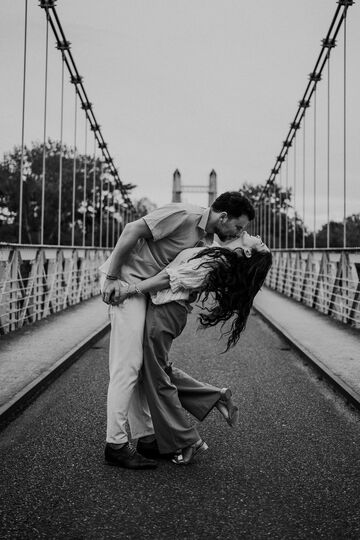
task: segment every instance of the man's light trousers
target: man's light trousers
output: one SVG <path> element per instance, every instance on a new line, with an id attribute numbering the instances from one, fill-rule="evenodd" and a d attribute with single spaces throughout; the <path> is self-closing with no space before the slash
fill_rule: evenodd
<path id="1" fill-rule="evenodd" d="M 153 434 L 154 431 L 148 406 L 144 392 L 141 387 L 141 381 L 138 385 L 139 374 L 143 361 L 143 338 L 146 310 L 146 298 L 140 294 L 127 299 L 118 306 L 110 306 L 109 311 L 111 323 L 109 362 L 110 381 L 108 389 L 107 410 L 107 443 L 124 444 L 128 439 L 126 428 L 126 422 L 128 421 L 132 438 L 137 438 Z"/>

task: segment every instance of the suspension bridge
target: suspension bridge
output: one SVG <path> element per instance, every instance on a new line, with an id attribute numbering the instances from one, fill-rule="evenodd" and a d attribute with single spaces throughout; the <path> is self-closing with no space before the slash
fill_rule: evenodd
<path id="1" fill-rule="evenodd" d="M 352 37 L 360 32 L 351 22 L 360 7 L 352 0 L 334 2 L 331 19 L 325 22 L 309 70 L 275 158 L 260 184 L 245 183 L 237 188 L 252 198 L 257 212 L 249 232 L 261 235 L 273 253 L 273 265 L 262 290 L 258 295 L 247 328 L 237 347 L 222 357 L 216 330 L 198 332 L 195 310 L 183 335 L 174 343 L 173 361 L 195 376 L 221 386 L 232 386 L 241 411 L 239 429 L 229 432 L 213 412 L 201 427 L 203 437 L 211 444 L 210 458 L 178 471 L 165 461 L 155 472 L 110 471 L 102 462 L 105 419 L 109 322 L 107 308 L 99 296 L 99 267 L 111 252 L 125 225 L 152 209 L 135 199 L 133 181 L 122 177 L 98 115 L 61 14 L 61 2 L 40 0 L 38 6 L 24 0 L 21 23 L 22 43 L 18 45 L 16 71 L 21 84 L 21 123 L 13 152 L 6 147 L 0 166 L 0 450 L 2 458 L 0 522 L 1 538 L 301 538 L 360 538 L 359 494 L 360 320 L 360 224 L 359 157 L 358 106 L 359 82 L 355 76 L 358 54 Z M 32 25 L 43 30 L 43 80 L 36 80 L 36 94 L 42 96 L 41 106 L 35 110 L 40 137 L 30 145 L 28 135 L 34 104 L 34 82 L 29 64 Z M 186 193 L 207 193 L 209 206 L 216 196 L 221 174 L 210 167 L 208 181 L 191 185 L 179 170 L 169 170 L 169 202 L 181 201 Z M 155 186 L 149 184 L 149 198 Z"/>

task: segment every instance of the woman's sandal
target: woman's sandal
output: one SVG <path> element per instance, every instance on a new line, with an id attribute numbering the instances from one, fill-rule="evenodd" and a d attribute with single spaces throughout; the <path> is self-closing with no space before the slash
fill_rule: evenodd
<path id="1" fill-rule="evenodd" d="M 215 406 L 219 411 L 225 419 L 229 426 L 234 427 L 237 425 L 239 417 L 239 412 L 238 407 L 234 405 L 231 399 L 232 393 L 229 388 L 223 388 L 221 391 L 220 397 L 218 401 Z"/>
<path id="2" fill-rule="evenodd" d="M 197 456 L 207 451 L 208 450 L 208 446 L 205 442 L 200 439 L 200 440 L 190 446 L 183 449 L 178 450 L 174 455 L 172 459 L 172 462 L 178 465 L 187 465 L 191 463 L 195 458 Z"/>

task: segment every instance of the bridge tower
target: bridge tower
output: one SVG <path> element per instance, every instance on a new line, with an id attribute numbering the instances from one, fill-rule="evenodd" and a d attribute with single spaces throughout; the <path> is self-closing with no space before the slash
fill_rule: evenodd
<path id="1" fill-rule="evenodd" d="M 209 177 L 208 185 L 183 185 L 181 179 L 181 175 L 178 169 L 176 169 L 173 175 L 173 181 L 172 202 L 181 202 L 181 196 L 183 192 L 198 193 L 208 193 L 208 204 L 210 207 L 217 196 L 217 176 L 214 170 L 211 171 Z"/>

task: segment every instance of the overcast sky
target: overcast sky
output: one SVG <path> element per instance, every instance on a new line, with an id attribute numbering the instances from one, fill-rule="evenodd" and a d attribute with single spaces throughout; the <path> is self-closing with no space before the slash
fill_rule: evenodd
<path id="1" fill-rule="evenodd" d="M 210 171 L 214 168 L 218 176 L 218 192 L 238 188 L 246 181 L 255 184 L 266 180 L 279 152 L 304 91 L 337 5 L 335 0 L 124 0 L 58 0 L 56 8 L 67 38 L 72 44 L 72 52 L 97 118 L 123 181 L 137 184 L 134 197 L 147 196 L 158 205 L 170 202 L 173 172 L 178 167 L 186 184 L 207 184 Z M 0 87 L 0 155 L 21 142 L 21 121 L 24 21 L 24 0 L 0 0 L 0 62 L 3 77 Z M 360 88 L 359 58 L 360 44 L 360 9 L 358 3 L 349 8 L 348 27 L 348 179 L 348 214 L 360 211 L 359 180 L 360 154 L 359 150 Z M 29 0 L 27 103 L 25 119 L 25 142 L 43 139 L 43 129 L 45 40 L 45 17 L 36 0 Z M 333 218 L 341 219 L 342 205 L 343 135 L 342 118 L 343 36 L 341 32 L 331 65 L 331 146 L 331 213 Z M 60 89 L 61 61 L 50 32 L 48 120 L 48 137 L 60 139 Z M 318 89 L 318 198 L 319 221 L 324 221 L 326 182 L 326 76 Z M 73 86 L 65 84 L 65 141 L 73 145 Z M 307 124 L 307 199 L 311 201 L 312 149 L 311 134 L 313 113 L 309 109 Z M 84 124 L 82 116 L 79 120 L 78 146 L 81 152 L 84 148 Z M 184 195 L 184 199 L 207 205 L 207 195 Z M 298 181 L 303 175 L 299 168 Z"/>

